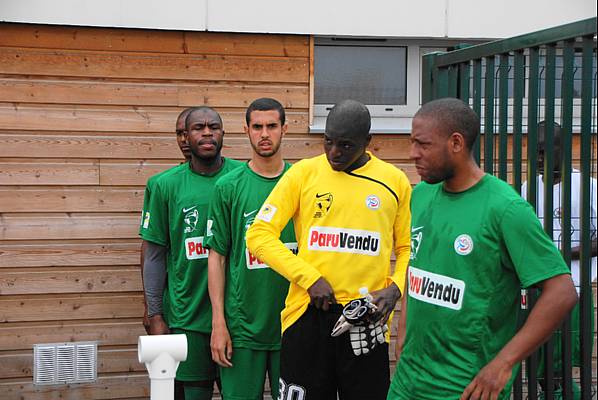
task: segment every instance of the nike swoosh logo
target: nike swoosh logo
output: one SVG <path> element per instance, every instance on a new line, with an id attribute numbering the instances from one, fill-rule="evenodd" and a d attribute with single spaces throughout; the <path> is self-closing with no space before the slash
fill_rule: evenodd
<path id="1" fill-rule="evenodd" d="M 245 211 L 243 214 L 244 218 L 245 218 L 255 213 L 256 211 L 257 213 L 257 209 L 255 210 L 254 210 L 250 212 L 246 213 Z"/>
<path id="2" fill-rule="evenodd" d="M 319 198 L 326 196 L 328 196 L 331 194 L 328 192 L 323 194 L 316 193 L 316 197 Z"/>
<path id="3" fill-rule="evenodd" d="M 186 213 L 196 208 L 198 206 L 192 206 L 194 207 L 187 208 L 183 208 L 183 212 Z"/>
<path id="4" fill-rule="evenodd" d="M 416 232 L 424 228 L 424 226 L 421 226 L 417 227 L 412 227 L 412 231 L 411 229 L 412 232 Z"/>

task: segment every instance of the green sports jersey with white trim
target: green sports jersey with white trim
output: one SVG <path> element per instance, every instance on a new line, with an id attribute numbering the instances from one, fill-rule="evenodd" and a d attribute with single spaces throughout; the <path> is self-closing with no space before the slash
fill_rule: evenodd
<path id="1" fill-rule="evenodd" d="M 521 288 L 528 287 L 546 279 L 570 272 L 560 254 L 542 228 L 531 206 L 506 183 L 491 175 L 485 175 L 475 186 L 461 193 L 451 193 L 444 191 L 442 183 L 434 184 L 421 183 L 414 189 L 412 199 L 412 248 L 408 279 L 407 320 L 405 342 L 387 399 L 414 399 L 437 400 L 458 399 L 466 387 L 482 368 L 495 357 L 516 332 Z M 509 399 L 512 379 L 501 393 L 498 399 Z"/>
<path id="2" fill-rule="evenodd" d="M 209 220 L 210 230 L 207 234 L 206 247 L 228 256 L 229 261 L 226 271 L 225 304 L 225 313 L 227 325 L 234 346 L 260 350 L 280 350 L 281 331 L 280 313 L 283 308 L 289 285 L 288 281 L 252 255 L 246 248 L 245 239 L 246 230 L 252 223 L 258 211 L 282 175 L 274 178 L 266 178 L 254 173 L 247 164 L 230 173 L 218 181 L 214 190 L 213 200 L 210 205 Z M 280 238 L 287 247 L 296 252 L 297 247 L 292 221 L 282 231 Z M 290 164 L 286 163 L 283 173 L 290 169 Z"/>
<path id="3" fill-rule="evenodd" d="M 144 240 L 168 247 L 167 263 L 167 307 L 168 323 L 171 328 L 177 328 L 206 333 L 211 332 L 211 307 L 207 290 L 207 259 L 208 253 L 203 244 L 209 204 L 211 200 L 214 185 L 218 179 L 243 164 L 241 162 L 223 157 L 223 164 L 220 170 L 210 175 L 199 174 L 191 170 L 189 162 L 176 170 L 157 179 L 150 200 L 148 217 L 141 235 Z"/>

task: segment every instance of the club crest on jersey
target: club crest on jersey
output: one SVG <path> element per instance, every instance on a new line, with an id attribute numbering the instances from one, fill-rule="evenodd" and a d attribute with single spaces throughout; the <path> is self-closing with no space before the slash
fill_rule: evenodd
<path id="1" fill-rule="evenodd" d="M 316 210 L 314 214 L 314 218 L 321 218 L 327 215 L 332 205 L 333 200 L 333 196 L 331 192 L 319 193 L 318 191 L 315 196 L 315 201 L 314 205 Z"/>
<path id="2" fill-rule="evenodd" d="M 256 216 L 256 218 L 262 220 L 266 222 L 271 222 L 272 218 L 273 218 L 277 211 L 277 207 L 274 206 L 270 204 L 264 204 Z"/>
<path id="3" fill-rule="evenodd" d="M 465 288 L 465 282 L 442 275 L 437 274 L 426 271 L 410 266 L 408 272 L 409 295 L 413 298 L 428 303 L 455 310 L 461 310 Z"/>
<path id="4" fill-rule="evenodd" d="M 255 256 L 246 248 L 245 252 L 246 254 L 246 265 L 248 269 L 257 269 L 270 268 L 269 266 L 260 260 Z M 298 247 L 296 242 L 292 242 L 290 243 L 284 243 L 285 247 L 287 247 L 295 256 L 298 252 Z"/>
<path id="5" fill-rule="evenodd" d="M 423 226 L 419 226 L 421 227 L 412 227 L 411 232 L 411 248 L 410 259 L 415 259 L 419 250 L 422 241 L 423 235 Z"/>
<path id="6" fill-rule="evenodd" d="M 372 256 L 378 256 L 380 253 L 380 232 L 330 227 L 316 227 L 310 227 L 308 242 L 308 249 L 312 250 L 362 254 Z"/>
<path id="7" fill-rule="evenodd" d="M 369 209 L 376 210 L 380 207 L 380 199 L 375 195 L 371 195 L 366 198 L 366 205 Z"/>
<path id="8" fill-rule="evenodd" d="M 204 236 L 198 237 L 193 237 L 185 239 L 185 244 L 186 258 L 189 260 L 208 258 L 208 249 L 203 246 Z"/>
<path id="9" fill-rule="evenodd" d="M 185 224 L 184 233 L 189 233 L 195 231 L 197 224 L 199 220 L 199 212 L 195 206 L 191 206 L 193 207 L 183 208 L 182 211 L 184 215 L 184 222 Z"/>
<path id="10" fill-rule="evenodd" d="M 474 246 L 474 242 L 470 236 L 466 234 L 461 234 L 455 239 L 454 244 L 454 248 L 457 254 L 464 256 L 470 254 L 473 250 Z"/>

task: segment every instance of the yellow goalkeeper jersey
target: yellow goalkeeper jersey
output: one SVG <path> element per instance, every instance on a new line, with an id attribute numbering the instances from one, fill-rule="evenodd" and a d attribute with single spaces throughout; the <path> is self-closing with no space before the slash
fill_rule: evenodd
<path id="1" fill-rule="evenodd" d="M 370 292 L 384 288 L 394 282 L 403 294 L 406 270 L 410 254 L 410 205 L 411 187 L 407 177 L 402 171 L 368 153 L 371 159 L 363 166 L 350 172 L 336 171 L 331 168 L 325 155 L 300 161 L 293 165 L 280 180 L 262 206 L 246 235 L 247 247 L 259 259 L 288 279 L 291 283 L 282 316 L 282 330 L 288 329 L 304 312 L 310 301 L 307 289 L 322 276 L 329 282 L 339 303 L 344 304 L 359 297 L 359 288 L 367 287 Z M 292 217 L 298 245 L 298 255 L 294 254 L 278 239 L 282 230 Z M 396 256 L 395 272 L 391 274 L 390 259 L 393 248 Z"/>

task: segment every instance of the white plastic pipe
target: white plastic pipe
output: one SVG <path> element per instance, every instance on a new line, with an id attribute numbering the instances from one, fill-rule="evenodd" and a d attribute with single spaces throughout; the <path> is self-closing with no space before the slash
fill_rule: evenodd
<path id="1" fill-rule="evenodd" d="M 151 380 L 151 400 L 174 400 L 174 381 L 179 363 L 186 360 L 187 356 L 187 340 L 185 334 L 173 334 L 171 335 L 162 335 L 140 336 L 138 340 L 138 359 L 140 363 L 145 363 L 147 369 Z"/>

